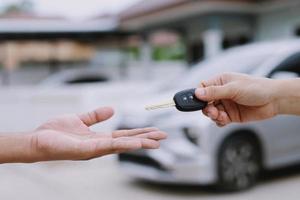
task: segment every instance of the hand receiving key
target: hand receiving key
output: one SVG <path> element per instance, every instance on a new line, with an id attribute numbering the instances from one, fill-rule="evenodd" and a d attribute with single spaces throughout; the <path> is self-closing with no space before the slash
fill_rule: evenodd
<path id="1" fill-rule="evenodd" d="M 45 123 L 35 130 L 30 132 L 27 134 L 11 134 L 9 133 L 0 135 L 0 163 L 33 162 L 56 160 L 84 160 L 99 157 L 110 154 L 125 152 L 143 148 L 146 149 L 154 149 L 158 148 L 161 140 L 167 138 L 167 134 L 155 128 L 142 128 L 138 129 L 114 131 L 111 133 L 107 133 L 95 132 L 90 129 L 90 126 L 106 120 L 113 116 L 113 110 L 109 107 L 104 107 L 93 111 L 77 115 L 76 114 L 66 115 L 52 119 Z"/>
<path id="2" fill-rule="evenodd" d="M 148 106 L 147 105 L 146 110 L 153 110 L 162 108 L 166 108 L 175 106 L 177 109 L 178 110 L 184 112 L 189 112 L 196 111 L 204 109 L 207 105 L 207 102 L 203 101 L 200 100 L 195 97 L 195 88 L 191 89 L 189 89 L 181 91 L 175 94 L 175 95 L 171 101 L 159 104 Z"/>

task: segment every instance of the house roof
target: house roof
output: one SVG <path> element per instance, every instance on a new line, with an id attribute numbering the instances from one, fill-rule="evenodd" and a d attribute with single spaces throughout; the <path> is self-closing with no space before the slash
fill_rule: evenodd
<path id="1" fill-rule="evenodd" d="M 284 0 L 286 1 L 278 0 L 162 0 L 150 0 L 152 1 L 141 0 L 141 1 L 120 13 L 120 27 L 126 30 L 142 30 L 151 27 L 164 25 L 184 19 L 189 17 L 210 14 L 222 13 L 255 15 L 261 12 L 273 11 L 276 9 L 281 9 L 287 6 L 299 6 L 299 0 Z"/>
<path id="2" fill-rule="evenodd" d="M 165 1 L 157 0 L 153 0 L 149 1 L 141 1 L 125 10 L 122 12 L 120 14 L 121 19 L 129 19 L 134 17 L 138 17 L 139 15 L 143 15 L 147 13 L 163 9 L 167 8 L 171 6 L 178 5 L 184 3 L 186 3 L 190 0 L 163 0 Z"/>
<path id="3" fill-rule="evenodd" d="M 243 13 L 251 14 L 257 11 L 257 7 L 256 0 L 163 0 L 165 1 L 157 0 L 153 0 L 149 1 L 142 1 L 124 11 L 120 13 L 120 24 L 122 28 L 132 30 L 137 30 L 142 29 L 148 26 L 175 21 L 186 17 L 210 13 L 216 12 Z"/>
<path id="4" fill-rule="evenodd" d="M 30 12 L 12 11 L 9 12 L 0 14 L 0 19 L 32 19 L 41 19 L 39 20 L 46 19 L 53 19 L 51 20 L 65 19 L 64 17 L 60 16 L 53 16 L 55 15 L 48 16 L 44 16 L 38 15 L 34 13 Z"/>
<path id="5" fill-rule="evenodd" d="M 161 11 L 175 7 L 178 7 L 183 6 L 188 4 L 199 3 L 205 3 L 209 2 L 216 3 L 214 2 L 237 3 L 250 3 L 257 2 L 257 0 L 197 0 L 199 1 L 191 0 L 163 0 L 165 1 L 158 0 L 144 1 L 142 0 L 136 4 L 120 13 L 120 16 L 122 20 L 130 19 L 133 18 Z"/>
<path id="6" fill-rule="evenodd" d="M 5 15 L 0 15 L 0 33 L 43 33 L 47 32 L 49 33 L 53 32 L 57 33 L 62 32 L 108 32 L 116 29 L 117 25 L 118 25 L 117 20 L 110 18 L 102 18 L 94 19 L 83 21 L 76 21 L 68 20 L 64 18 L 57 16 L 40 16 L 32 14 L 24 13 L 10 13 Z"/>

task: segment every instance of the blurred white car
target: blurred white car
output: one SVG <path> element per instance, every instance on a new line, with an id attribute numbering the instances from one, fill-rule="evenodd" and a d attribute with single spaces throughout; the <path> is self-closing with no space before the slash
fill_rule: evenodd
<path id="1" fill-rule="evenodd" d="M 217 126 L 198 112 L 190 113 L 182 113 L 173 108 L 149 112 L 143 111 L 143 106 L 149 103 L 153 103 L 172 98 L 177 90 L 196 87 L 201 80 L 209 78 L 222 72 L 238 72 L 251 73 L 255 75 L 276 78 L 283 78 L 298 77 L 300 73 L 300 40 L 260 43 L 231 49 L 212 59 L 201 63 L 180 79 L 170 83 L 168 87 L 156 92 L 156 98 L 140 97 L 138 101 L 132 101 L 124 111 L 120 128 L 126 128 L 150 126 L 155 126 L 169 133 L 169 138 L 163 142 L 159 150 L 142 150 L 129 153 L 120 154 L 118 158 L 122 171 L 135 178 L 162 183 L 201 184 L 214 184 L 224 190 L 240 190 L 248 188 L 254 185 L 262 169 L 272 169 L 293 164 L 300 161 L 300 117 L 290 116 L 280 116 L 273 119 L 255 123 L 243 124 L 234 124 L 221 128 Z"/>
<path id="2" fill-rule="evenodd" d="M 52 75 L 47 78 L 40 83 L 40 85 L 45 86 L 58 86 L 65 85 L 82 84 L 86 84 L 99 83 L 106 82 L 112 79 L 112 77 L 107 73 L 103 72 L 103 70 L 100 70 L 96 68 L 80 68 L 76 69 L 66 69 Z"/>
<path id="3" fill-rule="evenodd" d="M 114 117 L 106 122 L 95 126 L 93 129 L 101 131 L 110 131 L 115 129 L 119 119 L 118 111 L 125 100 L 131 96 L 127 94 L 138 95 L 148 93 L 156 88 L 157 82 L 149 84 L 149 82 L 143 81 L 123 81 L 111 80 L 103 82 L 109 76 L 97 69 L 92 68 L 86 68 L 66 70 L 54 74 L 37 86 L 25 86 L 1 87 L 0 92 L 0 108 L 1 112 L 6 114 L 0 116 L 1 128 L 8 131 L 13 132 L 28 130 L 35 128 L 50 118 L 69 113 L 79 113 L 94 109 L 103 106 L 110 106 L 114 108 L 115 112 Z"/>

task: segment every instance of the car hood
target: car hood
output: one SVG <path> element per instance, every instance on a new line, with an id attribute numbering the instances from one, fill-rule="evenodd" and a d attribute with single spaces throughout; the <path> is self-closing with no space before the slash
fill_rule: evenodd
<path id="1" fill-rule="evenodd" d="M 210 122 L 200 111 L 194 112 L 180 112 L 174 107 L 167 108 L 148 111 L 145 108 L 145 106 L 158 103 L 167 101 L 172 99 L 172 98 L 177 91 L 173 90 L 175 91 L 170 91 L 155 97 L 152 95 L 143 96 L 143 97 L 135 101 L 132 100 L 128 101 L 121 106 L 123 106 L 120 110 L 121 117 L 120 126 L 124 128 L 128 128 L 150 126 L 156 126 L 160 128 L 167 127 L 184 126 L 188 126 L 197 124 L 201 126 L 207 126 Z"/>

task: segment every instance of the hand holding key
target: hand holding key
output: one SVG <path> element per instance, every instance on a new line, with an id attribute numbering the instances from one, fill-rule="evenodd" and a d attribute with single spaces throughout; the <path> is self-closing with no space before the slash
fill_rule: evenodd
<path id="1" fill-rule="evenodd" d="M 172 100 L 169 101 L 164 103 L 160 103 L 155 105 L 148 106 L 147 105 L 146 110 L 152 110 L 156 109 L 172 107 L 174 106 L 178 109 L 177 110 L 184 112 L 188 112 L 197 111 L 202 109 L 206 107 L 207 103 L 207 102 L 200 100 L 195 97 L 195 88 L 191 89 L 189 89 L 181 91 L 175 94 L 175 95 Z"/>
<path id="2" fill-rule="evenodd" d="M 232 73 L 225 73 L 209 80 L 202 82 L 198 89 L 185 90 L 177 93 L 171 101 L 164 103 L 146 107 L 147 110 L 152 110 L 160 108 L 164 108 L 174 106 L 180 111 L 191 111 L 202 110 L 203 113 L 214 121 L 219 126 L 223 126 L 233 122 L 244 122 L 268 119 L 277 115 L 278 114 L 285 114 L 300 115 L 300 79 L 274 80 L 266 78 L 262 78 L 252 77 L 244 74 Z"/>
<path id="3" fill-rule="evenodd" d="M 278 104 L 277 97 L 279 92 L 276 89 L 276 82 L 277 81 L 265 78 L 257 78 L 242 74 L 232 73 L 227 73 L 202 82 L 200 88 L 197 89 L 195 93 L 197 98 L 202 100 L 212 102 L 203 111 L 204 114 L 212 119 L 219 126 L 223 126 L 233 122 L 244 122 L 267 119 L 277 115 L 278 111 Z"/>

